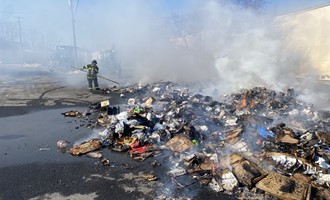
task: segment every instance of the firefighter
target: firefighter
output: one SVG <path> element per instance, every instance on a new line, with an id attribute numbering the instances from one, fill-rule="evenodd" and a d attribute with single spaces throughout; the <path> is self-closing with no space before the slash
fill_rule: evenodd
<path id="1" fill-rule="evenodd" d="M 87 69 L 87 77 L 89 89 L 91 92 L 93 89 L 93 83 L 96 90 L 100 90 L 99 86 L 98 85 L 97 75 L 99 71 L 99 69 L 97 65 L 97 61 L 95 60 L 93 60 L 91 64 L 86 64 L 88 65 L 83 66 L 82 70 L 85 69 Z"/>

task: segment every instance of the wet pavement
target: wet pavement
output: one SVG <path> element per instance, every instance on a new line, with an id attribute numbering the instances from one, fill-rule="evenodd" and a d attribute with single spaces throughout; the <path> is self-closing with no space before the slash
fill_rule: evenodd
<path id="1" fill-rule="evenodd" d="M 216 193 L 206 186 L 202 185 L 188 176 L 183 176 L 181 181 L 188 184 L 182 188 L 176 188 L 171 179 L 166 173 L 170 167 L 166 165 L 172 153 L 165 153 L 143 162 L 136 162 L 126 153 L 115 152 L 109 149 L 104 149 L 103 156 L 111 161 L 109 166 L 104 166 L 99 159 L 89 158 L 85 155 L 76 157 L 57 149 L 56 144 L 57 140 L 67 140 L 71 145 L 83 142 L 96 135 L 98 131 L 82 126 L 78 118 L 67 118 L 60 114 L 70 110 L 76 110 L 82 112 L 86 111 L 90 103 L 109 99 L 112 105 L 124 103 L 135 94 L 124 93 L 125 98 L 121 98 L 119 93 L 102 94 L 100 91 L 91 93 L 82 87 L 83 81 L 80 86 L 75 85 L 68 85 L 60 81 L 63 77 L 46 72 L 29 72 L 31 76 L 26 77 L 20 73 L 9 74 L 18 79 L 3 79 L 0 84 L 2 92 L 0 108 L 0 123 L 2 128 L 0 134 L 0 180 L 0 186 L 1 190 L 0 199 L 130 199 L 207 199 L 236 198 L 222 193 Z M 158 180 L 151 182 L 140 178 L 149 173 L 157 174 Z M 155 159 L 162 165 L 155 167 L 151 164 Z"/>
<path id="2" fill-rule="evenodd" d="M 149 164 L 154 160 L 148 160 L 144 162 L 134 162 L 127 153 L 120 153 L 107 150 L 104 151 L 104 156 L 110 160 L 110 166 L 103 166 L 97 159 L 89 158 L 85 156 L 76 157 L 58 150 L 56 146 L 56 141 L 63 139 L 73 142 L 83 140 L 91 135 L 91 130 L 83 127 L 79 127 L 79 123 L 73 118 L 65 118 L 61 113 L 68 110 L 66 107 L 61 109 L 49 109 L 41 111 L 32 112 L 23 115 L 0 118 L 0 123 L 2 127 L 0 135 L 0 144 L 1 148 L 0 161 L 0 186 L 1 190 L 0 199 L 104 199 L 155 199 L 160 196 L 164 195 L 178 199 L 185 197 L 191 196 L 195 199 L 216 199 L 227 196 L 226 198 L 230 200 L 229 196 L 222 194 L 216 194 L 207 187 L 203 188 L 197 183 L 180 190 L 176 189 L 165 174 L 166 160 L 163 156 L 158 159 L 164 165 L 156 169 Z M 159 181 L 150 182 L 135 178 L 141 174 L 150 172 L 153 171 L 159 175 Z M 125 164 L 133 167 L 127 169 L 121 167 Z M 84 107 L 78 107 L 77 110 L 84 111 Z"/>
<path id="3" fill-rule="evenodd" d="M 90 92 L 86 90 L 84 77 L 80 74 L 70 74 L 71 82 L 67 83 L 67 74 L 57 74 L 43 68 L 29 68 L 16 67 L 6 68 L 1 76 L 0 86 L 1 90 L 0 105 L 0 123 L 1 127 L 0 136 L 0 199 L 20 200 L 25 199 L 158 199 L 182 199 L 186 197 L 193 197 L 193 199 L 218 199 L 224 197 L 228 199 L 236 199 L 227 195 L 214 193 L 207 187 L 201 187 L 197 182 L 183 189 L 176 189 L 166 174 L 166 157 L 157 158 L 162 165 L 156 168 L 151 166 L 152 159 L 142 162 L 133 161 L 128 153 L 121 153 L 108 150 L 103 152 L 104 156 L 110 160 L 110 166 L 105 166 L 97 159 L 82 156 L 76 157 L 57 149 L 56 142 L 62 139 L 73 143 L 82 141 L 91 136 L 92 130 L 88 128 L 79 126 L 79 121 L 74 118 L 66 118 L 60 113 L 71 110 L 85 111 L 90 103 L 108 99 L 114 104 L 120 104 L 128 99 L 131 94 L 125 94 L 125 98 L 120 98 L 119 94 L 102 94 L 98 92 Z M 135 177 L 152 171 L 158 175 L 158 181 L 149 182 Z M 101 82 L 102 87 L 109 87 L 107 83 Z"/>

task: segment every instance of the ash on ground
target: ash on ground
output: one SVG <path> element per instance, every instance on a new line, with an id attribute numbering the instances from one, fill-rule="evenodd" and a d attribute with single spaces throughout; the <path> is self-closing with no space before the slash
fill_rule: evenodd
<path id="1" fill-rule="evenodd" d="M 72 111 L 61 113 L 67 117 L 79 117 L 81 125 L 98 131 L 97 136 L 80 144 L 67 147 L 72 155 L 85 155 L 100 159 L 100 163 L 111 165 L 108 159 L 103 156 L 99 150 L 125 152 L 131 155 L 132 159 L 138 162 L 152 160 L 152 165 L 155 169 L 161 165 L 156 159 L 166 157 L 166 174 L 172 186 L 178 189 L 183 189 L 192 185 L 203 187 L 208 187 L 216 193 L 223 193 L 230 194 L 239 199 L 330 199 L 330 111 L 314 110 L 312 106 L 297 99 L 294 89 L 290 88 L 284 92 L 276 92 L 263 87 L 243 90 L 237 93 L 226 95 L 219 100 L 199 94 L 192 94 L 189 89 L 178 84 L 170 82 L 159 82 L 151 84 L 137 84 L 121 88 L 107 88 L 102 90 L 102 94 L 116 93 L 128 103 L 116 106 L 111 105 L 111 99 L 100 102 L 92 103 L 87 111 L 83 113 Z M 141 181 L 157 181 L 161 180 L 153 173 L 140 175 Z M 159 199 L 172 199 L 165 194 L 160 194 Z M 126 98 L 127 94 L 134 94 L 134 98 Z"/>

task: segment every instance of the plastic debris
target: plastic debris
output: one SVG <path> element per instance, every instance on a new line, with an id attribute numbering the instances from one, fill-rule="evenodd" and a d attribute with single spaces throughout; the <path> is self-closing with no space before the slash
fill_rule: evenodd
<path id="1" fill-rule="evenodd" d="M 330 113 L 326 111 L 315 111 L 310 105 L 295 98 L 295 94 L 292 88 L 282 92 L 278 92 L 262 87 L 258 87 L 242 90 L 236 93 L 224 95 L 218 102 L 209 96 L 190 93 L 190 90 L 177 84 L 169 82 L 159 82 L 151 84 L 137 84 L 121 88 L 111 88 L 106 91 L 122 94 L 134 93 L 134 98 L 129 98 L 124 105 L 109 107 L 110 101 L 106 110 L 98 103 L 92 104 L 89 108 L 90 115 L 81 115 L 75 111 L 68 111 L 66 116 L 79 116 L 85 125 L 89 127 L 97 127 L 99 139 L 93 139 L 71 148 L 69 152 L 73 155 L 85 154 L 99 159 L 105 165 L 110 165 L 110 161 L 106 159 L 99 153 L 95 151 L 106 147 L 115 151 L 128 153 L 134 161 L 142 162 L 152 158 L 151 166 L 156 167 L 161 165 L 157 156 L 162 154 L 162 167 L 168 167 L 167 174 L 177 188 L 187 187 L 197 182 L 201 185 L 207 185 L 216 192 L 223 192 L 233 194 L 244 199 L 268 199 L 265 197 L 284 199 L 308 199 L 312 196 L 325 199 L 329 196 L 328 190 L 330 183 L 329 171 L 330 165 Z M 152 175 L 144 174 L 133 178 L 144 180 L 158 180 Z M 121 164 L 123 169 L 135 169 L 131 164 Z M 193 181 L 186 179 L 190 177 Z"/>
<path id="2" fill-rule="evenodd" d="M 58 148 L 66 148 L 68 144 L 68 142 L 63 140 L 58 140 L 60 141 L 56 141 L 58 142 L 56 143 Z"/>
<path id="3" fill-rule="evenodd" d="M 239 183 L 235 176 L 234 175 L 231 171 L 227 169 L 228 170 L 224 170 L 221 174 L 221 180 L 223 187 L 226 191 L 232 192 L 237 188 Z"/>
<path id="4" fill-rule="evenodd" d="M 101 158 L 102 156 L 103 155 L 99 152 L 90 152 L 86 154 L 88 157 L 95 158 Z"/>

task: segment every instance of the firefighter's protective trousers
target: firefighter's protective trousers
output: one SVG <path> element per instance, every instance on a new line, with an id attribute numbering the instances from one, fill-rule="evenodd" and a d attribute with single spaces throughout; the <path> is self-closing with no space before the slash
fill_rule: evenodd
<path id="1" fill-rule="evenodd" d="M 87 73 L 87 78 L 89 89 L 93 89 L 93 84 L 94 82 L 94 87 L 97 89 L 99 89 L 98 83 L 97 76 L 99 70 L 97 65 L 95 64 L 88 64 L 83 67 L 83 69 L 87 69 L 88 70 Z"/>

